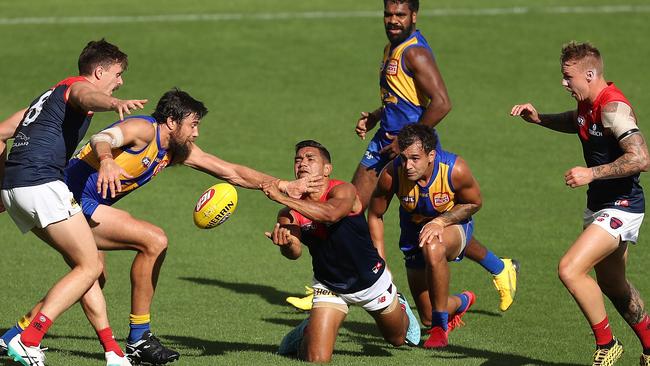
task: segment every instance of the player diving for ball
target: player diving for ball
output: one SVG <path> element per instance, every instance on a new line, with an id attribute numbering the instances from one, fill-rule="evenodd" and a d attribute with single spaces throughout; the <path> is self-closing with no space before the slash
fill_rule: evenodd
<path id="1" fill-rule="evenodd" d="M 163 346 L 150 330 L 150 308 L 168 245 L 168 240 L 164 230 L 149 222 L 135 218 L 125 211 L 112 206 L 115 202 L 147 183 L 168 165 L 183 164 L 243 188 L 258 189 L 262 183 L 276 181 L 281 190 L 295 196 L 317 189 L 323 182 L 306 178 L 291 182 L 282 181 L 244 166 L 227 162 L 201 150 L 194 142 L 199 134 L 199 124 L 207 112 L 204 104 L 183 91 L 174 88 L 162 96 L 151 116 L 133 116 L 117 122 L 93 136 L 69 162 L 65 170 L 66 183 L 76 199 L 81 205 L 99 249 L 104 250 L 132 250 L 137 251 L 131 269 L 131 298 L 130 331 L 127 342 L 126 355 L 135 364 L 161 365 L 179 359 L 179 353 Z M 82 297 L 82 306 L 91 323 L 95 323 L 106 317 L 106 307 L 98 283 Z M 39 311 L 39 303 L 25 318 L 29 318 Z M 7 332 L 21 331 L 18 325 Z"/>
<path id="2" fill-rule="evenodd" d="M 347 314 L 349 305 L 358 304 L 373 317 L 385 340 L 396 347 L 404 344 L 417 345 L 420 340 L 420 328 L 417 320 L 403 297 L 397 293 L 397 288 L 392 281 L 392 276 L 371 240 L 360 200 L 353 184 L 329 178 L 332 169 L 331 156 L 324 146 L 312 139 L 296 144 L 294 171 L 297 179 L 303 179 L 307 177 L 322 178 L 324 183 L 322 187 L 297 199 L 283 194 L 276 181 L 264 182 L 263 191 L 270 199 L 287 206 L 279 211 L 276 224 L 272 231 L 265 234 L 280 248 L 281 255 L 294 260 L 301 256 L 303 243 L 307 246 L 312 257 L 314 298 L 310 316 L 284 338 L 280 346 L 279 354 L 296 355 L 307 362 L 330 362 L 338 331 Z"/>

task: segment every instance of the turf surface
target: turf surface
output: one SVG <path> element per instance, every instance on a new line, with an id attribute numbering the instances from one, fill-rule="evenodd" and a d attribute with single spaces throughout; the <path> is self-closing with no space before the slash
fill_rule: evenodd
<path id="1" fill-rule="evenodd" d="M 615 80 L 633 104 L 643 131 L 649 118 L 647 61 L 650 57 L 648 11 L 646 1 L 630 0 L 631 11 L 616 12 L 615 1 L 538 1 L 530 5 L 519 0 L 422 2 L 418 25 L 433 47 L 454 107 L 439 129 L 444 148 L 463 155 L 480 181 L 485 206 L 476 216 L 476 236 L 499 255 L 518 258 L 522 264 L 519 295 L 512 309 L 501 315 L 488 273 L 469 261 L 453 265 L 452 290 L 472 289 L 479 298 L 466 317 L 467 326 L 451 333 L 451 346 L 444 351 L 390 347 L 383 342 L 368 315 L 358 308 L 352 310 L 339 335 L 333 364 L 402 365 L 588 365 L 593 345 L 591 332 L 574 302 L 556 277 L 557 260 L 579 233 L 586 189 L 570 190 L 563 185 L 563 171 L 583 163 L 577 137 L 548 132 L 507 116 L 512 104 L 530 101 L 546 112 L 570 110 L 576 105 L 560 85 L 559 51 L 562 44 L 572 39 L 593 41 L 604 53 L 608 79 Z M 199 145 L 223 159 L 248 165 L 283 178 L 291 177 L 292 145 L 300 139 L 316 138 L 332 150 L 336 178 L 349 179 L 366 146 L 353 132 L 358 113 L 379 106 L 377 77 L 382 48 L 386 41 L 381 23 L 381 1 L 165 1 L 114 1 L 110 4 L 68 0 L 16 2 L 0 0 L 0 71 L 3 81 L 0 91 L 0 116 L 7 116 L 62 78 L 74 73 L 78 53 L 88 40 L 106 37 L 128 53 L 130 63 L 119 98 L 150 98 L 149 110 L 165 90 L 176 85 L 204 101 L 211 111 L 202 124 Z M 286 306 L 284 298 L 299 293 L 311 277 L 308 255 L 295 262 L 284 259 L 262 233 L 272 227 L 278 206 L 258 192 L 239 189 L 239 209 L 226 224 L 212 231 L 200 231 L 192 225 L 191 210 L 196 199 L 215 179 L 187 168 L 172 168 L 117 205 L 164 228 L 171 242 L 152 311 L 153 330 L 166 343 L 183 353 L 178 365 L 298 364 L 274 354 L 281 337 L 306 316 Z M 61 257 L 31 235 L 21 236 L 6 214 L 0 216 L 0 329 L 6 329 L 66 271 Z M 50 365 L 100 365 L 103 359 L 100 346 L 77 305 L 58 320 L 44 341 Z M 129 308 L 129 271 L 132 253 L 108 253 L 109 282 L 105 291 L 114 330 L 121 341 L 126 337 Z M 649 261 L 647 226 L 642 228 L 640 244 L 630 249 L 629 276 L 643 294 L 650 296 L 643 264 Z M 613 329 L 626 347 L 621 365 L 636 364 L 641 349 L 636 338 L 608 303 Z M 399 287 L 408 292 L 397 245 L 388 246 L 388 260 Z M 398 239 L 397 223 L 394 208 L 387 219 L 387 244 Z M 90 133 L 114 121 L 111 113 L 96 115 Z M 195 20 L 173 19 L 184 14 Z"/>

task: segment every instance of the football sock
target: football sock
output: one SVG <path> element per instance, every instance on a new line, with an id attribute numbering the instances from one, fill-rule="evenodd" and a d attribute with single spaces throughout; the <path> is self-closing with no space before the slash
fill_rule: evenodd
<path id="1" fill-rule="evenodd" d="M 448 329 L 448 322 L 449 314 L 446 312 L 438 312 L 434 310 L 432 313 L 432 328 L 435 327 L 440 327 L 445 331 L 449 330 Z"/>
<path id="2" fill-rule="evenodd" d="M 46 316 L 43 313 L 39 312 L 34 318 L 28 327 L 22 332 L 21 336 L 21 340 L 24 345 L 34 347 L 39 345 L 42 339 L 47 332 L 49 328 L 52 324 L 52 321 Z"/>
<path id="3" fill-rule="evenodd" d="M 497 275 L 503 271 L 505 267 L 503 260 L 502 260 L 489 250 L 487 250 L 487 255 L 478 263 L 493 275 Z"/>
<path id="4" fill-rule="evenodd" d="M 3 334 L 1 337 L 5 344 L 7 344 L 17 335 L 23 332 L 24 329 L 17 323 Z"/>
<path id="5" fill-rule="evenodd" d="M 464 293 L 460 293 L 462 294 L 457 294 L 453 295 L 459 298 L 460 298 L 461 303 L 459 307 L 456 309 L 455 313 L 457 314 L 462 312 L 466 310 L 469 305 L 469 297 Z"/>
<path id="6" fill-rule="evenodd" d="M 647 314 L 646 314 L 642 320 L 637 324 L 632 326 L 632 328 L 641 342 L 644 352 L 644 354 L 649 355 L 650 353 L 650 319 Z"/>
<path id="7" fill-rule="evenodd" d="M 129 318 L 130 324 L 130 330 L 127 342 L 130 343 L 135 343 L 141 339 L 145 332 L 150 330 L 150 314 L 138 315 L 130 314 Z"/>
<path id="8" fill-rule="evenodd" d="M 593 330 L 597 346 L 601 347 L 606 347 L 613 343 L 613 337 L 610 325 L 607 316 L 605 319 L 597 324 L 591 326 L 592 330 Z"/>
<path id="9" fill-rule="evenodd" d="M 115 341 L 111 327 L 108 327 L 104 329 L 97 332 L 97 335 L 102 346 L 105 352 L 113 352 L 119 356 L 123 358 L 124 354 L 116 341 Z"/>

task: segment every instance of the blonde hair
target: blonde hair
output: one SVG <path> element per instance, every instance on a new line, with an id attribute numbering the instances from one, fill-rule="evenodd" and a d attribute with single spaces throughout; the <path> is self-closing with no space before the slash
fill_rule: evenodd
<path id="1" fill-rule="evenodd" d="M 603 61 L 599 50 L 590 43 L 589 42 L 579 43 L 574 40 L 563 46 L 561 54 L 561 64 L 574 63 L 583 63 L 584 68 L 594 68 L 598 74 L 603 74 Z"/>

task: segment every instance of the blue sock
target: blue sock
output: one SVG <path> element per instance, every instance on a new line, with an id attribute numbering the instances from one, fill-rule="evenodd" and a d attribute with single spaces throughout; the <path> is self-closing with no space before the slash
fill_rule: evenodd
<path id="1" fill-rule="evenodd" d="M 129 324 L 130 330 L 127 342 L 130 343 L 134 343 L 140 340 L 144 334 L 145 332 L 150 330 L 150 323 L 146 323 L 142 324 Z"/>
<path id="2" fill-rule="evenodd" d="M 496 275 L 502 272 L 505 266 L 503 261 L 492 253 L 491 251 L 487 250 L 487 253 L 484 259 L 479 262 L 479 264 L 489 271 L 492 275 Z"/>
<path id="3" fill-rule="evenodd" d="M 18 323 L 4 333 L 1 337 L 3 341 L 4 341 L 6 345 L 17 335 L 23 332 L 23 329 L 18 326 Z"/>
<path id="4" fill-rule="evenodd" d="M 443 331 L 447 331 L 448 327 L 448 322 L 449 314 L 446 312 L 439 312 L 433 311 L 432 314 L 432 327 L 442 327 Z"/>
<path id="5" fill-rule="evenodd" d="M 460 313 L 466 310 L 469 305 L 469 298 L 466 294 L 462 293 L 460 294 L 456 294 L 453 296 L 459 297 L 461 301 L 461 302 L 460 306 L 456 309 L 456 314 Z"/>

